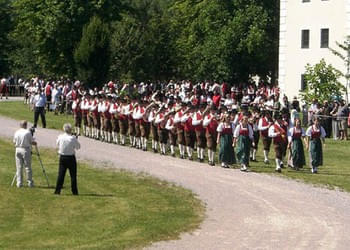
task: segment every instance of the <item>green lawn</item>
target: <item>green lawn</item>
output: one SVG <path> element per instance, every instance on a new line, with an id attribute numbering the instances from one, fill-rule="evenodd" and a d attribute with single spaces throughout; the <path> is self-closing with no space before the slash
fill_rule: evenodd
<path id="1" fill-rule="evenodd" d="M 57 176 L 58 158 L 54 150 L 40 149 L 43 162 L 48 175 L 51 187 L 47 188 L 45 179 L 43 175 L 36 155 L 33 155 L 33 169 L 35 188 L 23 188 L 9 187 L 15 171 L 14 152 L 13 144 L 0 138 L 0 249 L 113 249 L 140 248 L 156 241 L 174 239 L 178 237 L 181 232 L 195 230 L 203 219 L 204 209 L 201 203 L 190 191 L 153 178 L 121 171 L 98 170 L 90 167 L 84 163 L 78 163 L 78 180 L 79 196 L 72 196 L 70 189 L 70 179 L 68 173 L 66 177 L 65 186 L 60 197 L 53 194 L 55 181 Z"/>
<path id="2" fill-rule="evenodd" d="M 28 105 L 23 104 L 23 102 L 17 102 L 19 101 L 14 102 L 10 101 L 12 102 L 0 102 L 0 115 L 12 118 L 18 120 L 26 120 L 32 123 L 34 122 L 34 112 L 29 109 Z M 69 122 L 73 125 L 74 124 L 74 120 L 72 115 L 56 115 L 55 116 L 53 112 L 46 112 L 46 118 L 47 128 L 54 129 L 62 129 L 64 123 Z M 38 126 L 42 127 L 40 116 L 39 117 Z"/>
<path id="3" fill-rule="evenodd" d="M 271 147 L 270 158 L 270 165 L 265 165 L 263 162 L 262 149 L 262 144 L 260 143 L 257 157 L 258 163 L 251 162 L 251 171 L 261 173 L 275 174 L 280 176 L 284 176 L 314 184 L 327 186 L 329 188 L 337 187 L 343 190 L 350 192 L 350 156 L 349 151 L 350 141 L 335 141 L 329 138 L 326 142 L 326 148 L 324 151 L 324 166 L 320 168 L 318 174 L 311 174 L 309 167 L 306 166 L 301 170 L 297 172 L 289 168 L 282 170 L 282 174 L 276 174 L 274 171 L 275 167 L 273 146 Z M 32 113 L 28 111 L 27 106 L 19 102 L 9 103 L 11 102 L 2 102 L 0 105 L 0 115 L 7 116 L 16 119 L 27 119 L 32 122 Z M 72 122 L 72 118 L 65 115 L 55 116 L 52 114 L 48 114 L 48 128 L 61 128 L 64 123 L 68 121 Z M 308 164 L 308 153 L 306 153 L 307 162 Z"/>

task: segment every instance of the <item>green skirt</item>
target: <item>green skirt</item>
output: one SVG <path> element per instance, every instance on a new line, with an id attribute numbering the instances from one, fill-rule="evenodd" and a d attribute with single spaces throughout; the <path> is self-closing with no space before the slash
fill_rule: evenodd
<path id="1" fill-rule="evenodd" d="M 310 141 L 310 162 L 312 167 L 316 167 L 324 165 L 323 164 L 323 154 L 321 141 L 319 138 Z"/>
<path id="2" fill-rule="evenodd" d="M 230 134 L 222 134 L 220 137 L 220 147 L 219 156 L 220 162 L 222 162 L 228 164 L 235 164 L 236 162 L 234 150 L 232 145 L 233 141 L 233 136 Z"/>
<path id="3" fill-rule="evenodd" d="M 240 135 L 238 138 L 237 152 L 237 156 L 239 163 L 247 165 L 249 164 L 250 151 L 251 143 L 249 136 L 244 136 Z"/>
<path id="4" fill-rule="evenodd" d="M 297 138 L 299 139 L 293 139 L 292 143 L 291 152 L 292 160 L 294 168 L 295 167 L 301 167 L 305 165 L 305 157 L 303 145 L 301 138 Z"/>

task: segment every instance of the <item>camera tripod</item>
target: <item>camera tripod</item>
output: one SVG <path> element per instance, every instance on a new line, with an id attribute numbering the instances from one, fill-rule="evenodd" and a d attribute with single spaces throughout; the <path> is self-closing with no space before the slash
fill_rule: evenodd
<path id="1" fill-rule="evenodd" d="M 36 153 L 35 153 L 37 156 L 42 169 L 43 175 L 45 176 L 47 183 L 48 187 L 50 187 L 49 184 L 48 178 L 44 167 L 41 159 L 39 151 L 37 145 L 35 145 L 35 149 Z M 11 186 L 13 186 L 17 176 L 17 173 L 15 173 L 15 174 L 12 181 Z"/>

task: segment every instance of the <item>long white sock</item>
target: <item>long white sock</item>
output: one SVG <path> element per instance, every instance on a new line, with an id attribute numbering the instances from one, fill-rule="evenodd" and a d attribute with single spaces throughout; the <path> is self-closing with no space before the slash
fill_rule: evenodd
<path id="1" fill-rule="evenodd" d="M 162 151 L 164 155 L 166 152 L 166 144 L 164 143 L 162 143 Z"/>
<path id="2" fill-rule="evenodd" d="M 256 160 L 256 156 L 257 150 L 255 149 L 253 149 L 252 158 L 254 160 Z"/>
<path id="3" fill-rule="evenodd" d="M 200 148 L 200 159 L 204 159 L 204 149 L 202 148 Z"/>
<path id="4" fill-rule="evenodd" d="M 266 150 L 264 150 L 264 157 L 267 162 L 268 159 L 268 153 L 270 153 Z"/>
<path id="5" fill-rule="evenodd" d="M 189 157 L 193 157 L 192 156 L 193 149 L 192 148 L 188 146 L 187 149 L 187 153 Z"/>
<path id="6" fill-rule="evenodd" d="M 181 157 L 182 156 L 184 155 L 184 146 L 181 144 L 179 144 L 179 149 Z"/>
<path id="7" fill-rule="evenodd" d="M 276 169 L 280 169 L 280 160 L 278 159 L 274 160 L 276 161 Z"/>
<path id="8" fill-rule="evenodd" d="M 157 146 L 158 142 L 156 140 L 154 143 L 154 149 L 157 150 Z"/>
<path id="9" fill-rule="evenodd" d="M 212 154 L 211 156 L 211 151 L 212 150 L 208 149 L 208 161 L 211 162 L 212 162 L 212 157 L 211 159 Z"/>
<path id="10" fill-rule="evenodd" d="M 144 138 L 144 149 L 147 149 L 147 140 L 148 142 L 147 138 Z"/>
<path id="11" fill-rule="evenodd" d="M 215 153 L 212 149 L 211 152 L 211 159 L 213 163 L 215 160 L 214 155 L 215 157 Z"/>
<path id="12" fill-rule="evenodd" d="M 200 158 L 200 149 L 201 148 L 197 147 L 197 157 Z"/>
<path id="13" fill-rule="evenodd" d="M 175 154 L 174 147 L 174 145 L 170 145 L 171 154 Z"/>

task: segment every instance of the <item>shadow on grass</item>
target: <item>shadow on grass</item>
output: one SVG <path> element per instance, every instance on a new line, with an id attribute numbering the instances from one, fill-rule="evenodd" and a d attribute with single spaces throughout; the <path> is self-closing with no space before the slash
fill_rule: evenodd
<path id="1" fill-rule="evenodd" d="M 103 197 L 101 198 L 106 197 L 115 197 L 115 195 L 109 194 L 79 194 L 79 196 L 94 197 Z"/>

